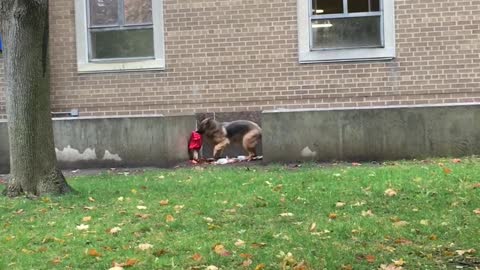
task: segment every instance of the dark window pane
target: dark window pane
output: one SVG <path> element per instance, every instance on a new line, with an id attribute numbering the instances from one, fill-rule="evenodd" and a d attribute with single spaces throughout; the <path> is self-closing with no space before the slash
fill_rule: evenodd
<path id="1" fill-rule="evenodd" d="M 312 44 L 313 48 L 322 49 L 348 48 L 367 47 L 381 47 L 382 45 L 381 37 L 380 16 L 374 16 L 370 17 L 346 18 L 339 19 L 321 20 L 312 20 Z"/>
<path id="2" fill-rule="evenodd" d="M 131 24 L 152 23 L 152 0 L 124 0 L 125 6 L 125 20 L 126 24 Z"/>
<path id="3" fill-rule="evenodd" d="M 138 30 L 126 30 L 91 32 L 91 39 L 92 59 L 118 58 L 147 57 L 154 57 L 153 36 L 153 29 L 140 29 Z"/>
<path id="4" fill-rule="evenodd" d="M 370 0 L 370 11 L 380 11 L 380 0 Z"/>
<path id="5" fill-rule="evenodd" d="M 348 11 L 349 13 L 356 12 L 368 12 L 369 10 L 369 0 L 348 0 Z"/>
<path id="6" fill-rule="evenodd" d="M 312 0 L 312 13 L 313 15 L 332 14 L 339 13 L 343 13 L 343 0 Z"/>

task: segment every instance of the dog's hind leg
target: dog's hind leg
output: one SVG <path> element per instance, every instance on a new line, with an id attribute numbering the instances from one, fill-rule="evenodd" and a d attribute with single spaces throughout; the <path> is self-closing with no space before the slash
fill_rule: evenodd
<path id="1" fill-rule="evenodd" d="M 257 130 L 253 130 L 245 134 L 245 135 L 242 142 L 242 145 L 244 149 L 248 154 L 248 156 L 247 160 L 251 160 L 253 157 L 257 156 L 256 149 L 256 147 L 261 138 L 261 133 Z"/>
<path id="2" fill-rule="evenodd" d="M 225 139 L 215 145 L 213 151 L 213 158 L 217 159 L 223 152 L 226 147 L 230 142 L 228 139 Z"/>

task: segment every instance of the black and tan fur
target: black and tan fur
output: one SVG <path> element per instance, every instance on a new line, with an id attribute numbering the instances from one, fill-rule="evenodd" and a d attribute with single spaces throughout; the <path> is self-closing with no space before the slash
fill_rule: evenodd
<path id="1" fill-rule="evenodd" d="M 230 144 L 241 144 L 243 148 L 248 154 L 248 159 L 251 159 L 257 155 L 255 148 L 261 139 L 262 130 L 256 123 L 246 120 L 238 120 L 230 122 L 219 122 L 211 118 L 205 118 L 198 126 L 197 132 L 201 134 L 208 141 L 214 146 L 213 153 L 213 157 L 217 158 L 222 154 L 224 149 Z"/>

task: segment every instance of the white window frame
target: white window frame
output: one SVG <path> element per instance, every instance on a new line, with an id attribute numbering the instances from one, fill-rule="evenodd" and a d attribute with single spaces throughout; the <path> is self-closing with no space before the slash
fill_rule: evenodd
<path id="1" fill-rule="evenodd" d="M 78 72 L 83 73 L 112 72 L 144 70 L 165 70 L 164 28 L 163 9 L 163 0 L 152 0 L 152 15 L 154 42 L 154 57 L 149 59 L 135 58 L 127 59 L 123 58 L 100 61 L 96 60 L 92 62 L 89 58 L 89 48 L 87 11 L 88 5 L 87 0 L 75 0 L 75 17 L 77 60 L 77 66 Z"/>
<path id="2" fill-rule="evenodd" d="M 301 63 L 330 62 L 353 61 L 378 60 L 386 60 L 395 58 L 395 27 L 394 4 L 394 0 L 380 0 L 381 22 L 383 34 L 383 47 L 363 48 L 329 49 L 311 49 L 311 31 L 310 2 L 313 0 L 297 0 L 298 45 L 299 61 Z"/>

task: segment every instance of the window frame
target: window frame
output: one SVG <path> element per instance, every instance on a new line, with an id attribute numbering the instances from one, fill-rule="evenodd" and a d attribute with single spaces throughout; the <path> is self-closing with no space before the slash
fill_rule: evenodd
<path id="1" fill-rule="evenodd" d="M 152 16 L 154 51 L 154 57 L 124 58 L 102 59 L 90 59 L 90 37 L 89 20 L 88 16 L 89 12 L 88 0 L 75 0 L 75 20 L 76 38 L 77 60 L 77 68 L 78 72 L 83 73 L 110 72 L 132 71 L 139 70 L 165 70 L 164 28 L 163 15 L 163 0 L 152 0 Z"/>
<path id="2" fill-rule="evenodd" d="M 343 13 L 319 15 L 312 15 L 312 0 L 297 0 L 298 43 L 299 63 L 355 61 L 378 60 L 387 60 L 395 58 L 395 27 L 394 4 L 394 0 L 380 0 L 380 11 L 368 12 L 361 12 L 349 13 L 345 4 L 348 0 L 343 0 Z M 380 16 L 380 25 L 382 33 L 381 37 L 383 46 L 360 47 L 352 48 L 313 48 L 312 31 L 312 20 L 325 20 L 339 18 L 343 18 L 364 17 L 365 16 Z"/>

